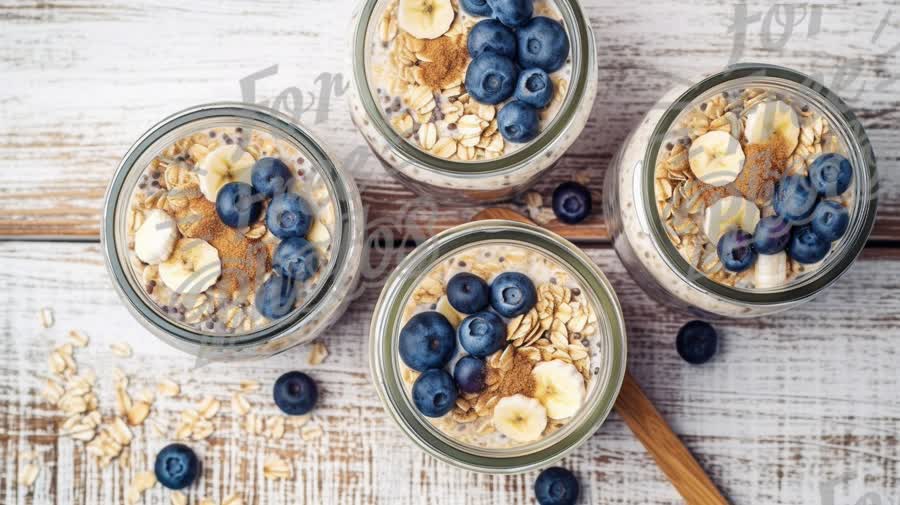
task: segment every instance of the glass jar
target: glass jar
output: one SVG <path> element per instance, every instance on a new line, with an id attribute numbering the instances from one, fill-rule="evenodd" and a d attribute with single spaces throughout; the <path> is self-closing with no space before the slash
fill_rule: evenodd
<path id="1" fill-rule="evenodd" d="M 371 54 L 372 44 L 380 44 L 382 18 L 385 10 L 395 3 L 388 0 L 365 0 L 353 17 L 352 59 L 352 78 L 348 92 L 351 117 L 375 155 L 388 171 L 407 186 L 417 192 L 451 204 L 488 203 L 506 200 L 528 188 L 560 158 L 582 131 L 590 114 L 597 91 L 596 46 L 589 20 L 576 0 L 545 0 L 556 5 L 570 41 L 569 64 L 564 69 L 568 75 L 566 93 L 552 118 L 535 139 L 498 158 L 467 161 L 439 157 L 415 144 L 415 138 L 407 140 L 397 133 L 382 112 L 383 103 L 379 100 L 380 89 L 373 84 Z"/>
<path id="2" fill-rule="evenodd" d="M 632 276 L 642 288 L 661 302 L 705 316 L 752 317 L 783 311 L 807 301 L 836 281 L 853 263 L 864 247 L 874 224 L 877 202 L 877 177 L 874 152 L 862 126 L 846 104 L 831 91 L 803 74 L 786 68 L 757 64 L 746 64 L 730 67 L 691 86 L 672 89 L 651 109 L 627 139 L 614 159 L 605 181 L 604 206 L 612 241 L 619 256 Z M 839 152 L 852 163 L 853 183 L 840 199 L 849 210 L 850 222 L 845 235 L 833 244 L 826 257 L 815 265 L 803 265 L 788 258 L 789 282 L 774 286 L 755 287 L 738 279 L 733 286 L 712 279 L 694 262 L 689 262 L 675 246 L 660 214 L 669 210 L 658 208 L 657 163 L 664 149 L 671 152 L 676 123 L 691 109 L 720 95 L 725 102 L 748 96 L 747 90 L 768 90 L 766 100 L 785 100 L 799 107 L 801 124 L 806 115 L 823 120 L 831 146 L 801 155 L 799 165 L 779 168 L 805 177 L 809 164 L 822 152 Z M 759 199 L 771 201 L 771 188 Z M 712 243 L 712 261 L 719 261 Z M 691 137 L 686 137 L 682 143 L 690 145 Z"/>
<path id="3" fill-rule="evenodd" d="M 539 227 L 502 220 L 487 220 L 457 226 L 426 241 L 405 258 L 388 279 L 375 308 L 370 331 L 370 366 L 376 389 L 387 410 L 406 435 L 427 452 L 441 460 L 468 470 L 499 474 L 517 473 L 549 465 L 574 450 L 594 433 L 604 421 L 612 408 L 622 383 L 626 364 L 626 338 L 623 317 L 619 303 L 610 283 L 588 256 L 563 238 Z M 505 257 L 495 256 L 497 263 L 511 265 L 516 261 L 510 254 L 535 254 L 546 259 L 545 264 L 554 265 L 555 277 L 534 282 L 563 286 L 570 281 L 584 288 L 573 292 L 583 308 L 596 314 L 596 328 L 584 328 L 585 342 L 590 356 L 584 400 L 578 409 L 564 424 L 543 432 L 540 439 L 514 444 L 479 444 L 465 440 L 440 426 L 455 413 L 439 418 L 425 418 L 411 400 L 409 370 L 399 356 L 399 335 L 405 319 L 410 315 L 409 305 L 422 281 L 434 274 L 436 268 L 471 251 L 488 251 L 495 246 L 511 253 Z M 457 265 L 476 268 L 475 263 Z M 476 422 L 492 419 L 479 417 Z M 493 357 L 506 353 L 499 350 Z M 501 387 L 499 396 L 506 394 Z M 492 357 L 484 359 L 491 364 Z"/>
<path id="4" fill-rule="evenodd" d="M 153 127 L 130 148 L 117 169 L 106 192 L 101 239 L 107 266 L 115 287 L 127 308 L 146 329 L 168 344 L 206 360 L 231 360 L 269 356 L 315 338 L 345 311 L 358 281 L 363 247 L 364 219 L 360 195 L 351 176 L 343 171 L 319 141 L 304 128 L 273 111 L 243 104 L 217 103 L 194 107 L 170 116 Z M 282 192 L 299 194 L 313 211 L 307 239 L 317 253 L 318 264 L 311 276 L 284 284 L 285 310 L 276 314 L 261 308 L 260 286 L 275 278 L 272 256 L 282 241 L 271 232 L 265 207 Z M 237 227 L 225 226 L 215 197 L 224 187 L 224 181 L 205 176 L 214 171 L 247 183 L 259 160 L 267 157 L 282 160 L 290 182 L 262 202 L 260 218 Z M 156 228 L 145 231 L 150 238 L 138 237 L 153 218 Z M 176 244 L 157 249 L 155 241 L 164 243 L 172 237 Z M 225 151 L 235 155 L 222 161 L 214 156 Z M 186 264 L 196 271 L 184 275 Z"/>

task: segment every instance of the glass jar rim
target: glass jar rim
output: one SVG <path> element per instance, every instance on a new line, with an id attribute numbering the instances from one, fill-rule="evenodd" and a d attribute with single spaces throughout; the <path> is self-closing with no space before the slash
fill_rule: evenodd
<path id="1" fill-rule="evenodd" d="M 752 305 L 783 305 L 813 297 L 838 279 L 852 264 L 862 251 L 874 225 L 877 203 L 878 185 L 875 154 L 863 127 L 847 104 L 833 92 L 807 75 L 788 68 L 767 64 L 745 63 L 730 66 L 701 80 L 678 97 L 661 116 L 652 133 L 644 154 L 640 188 L 644 214 L 649 217 L 648 228 L 653 242 L 667 266 L 687 284 L 725 299 Z M 851 223 L 839 249 L 831 253 L 821 268 L 805 279 L 784 289 L 755 292 L 723 285 L 701 274 L 684 259 L 671 242 L 663 227 L 655 201 L 654 173 L 657 157 L 670 127 L 683 111 L 702 95 L 742 80 L 749 86 L 759 83 L 774 86 L 781 86 L 793 93 L 799 93 L 826 116 L 848 145 L 848 154 L 855 171 L 856 185 L 855 211 L 851 216 Z"/>
<path id="2" fill-rule="evenodd" d="M 570 128 L 571 119 L 581 105 L 581 99 L 589 88 L 587 80 L 596 64 L 595 40 L 589 20 L 577 0 L 553 0 L 562 13 L 570 40 L 572 72 L 565 100 L 550 125 L 528 145 L 510 154 L 496 159 L 471 161 L 455 161 L 437 157 L 417 148 L 397 134 L 381 113 L 377 102 L 372 94 L 368 73 L 368 53 L 366 43 L 370 24 L 380 22 L 380 18 L 373 15 L 380 0 L 365 0 L 358 9 L 351 45 L 352 51 L 351 65 L 353 82 L 366 115 L 403 163 L 415 165 L 418 169 L 461 178 L 475 178 L 488 175 L 495 176 L 510 172 L 535 160 Z"/>
<path id="3" fill-rule="evenodd" d="M 346 176 L 317 138 L 305 128 L 279 112 L 259 106 L 233 102 L 217 102 L 188 108 L 164 118 L 145 132 L 129 149 L 120 162 L 107 189 L 104 201 L 101 241 L 106 265 L 117 292 L 137 319 L 151 330 L 157 330 L 174 339 L 174 344 L 185 349 L 220 348 L 226 347 L 236 349 L 258 346 L 293 330 L 322 309 L 332 286 L 348 267 L 343 260 L 349 255 L 353 240 L 344 239 L 352 235 L 354 217 L 349 209 L 352 199 L 351 190 L 344 182 Z M 128 176 L 135 170 L 144 170 L 138 163 L 148 151 L 158 147 L 158 143 L 177 130 L 217 119 L 243 121 L 277 133 L 300 148 L 316 166 L 331 193 L 335 215 L 333 258 L 328 272 L 322 276 L 320 283 L 311 297 L 291 314 L 261 329 L 240 335 L 212 335 L 191 330 L 160 315 L 134 286 L 134 276 L 122 246 L 124 238 L 120 235 L 132 188 L 127 183 Z"/>
<path id="4" fill-rule="evenodd" d="M 603 424 L 612 409 L 624 379 L 627 350 L 624 316 L 612 286 L 601 271 L 585 253 L 561 237 L 537 226 L 503 220 L 486 220 L 459 225 L 432 237 L 406 256 L 387 280 L 374 310 L 370 331 L 370 370 L 378 393 L 391 416 L 409 438 L 431 455 L 452 465 L 474 471 L 499 474 L 519 473 L 552 463 L 574 450 Z M 433 426 L 414 409 L 402 382 L 395 339 L 398 334 L 404 306 L 419 278 L 437 263 L 456 251 L 493 242 L 521 244 L 556 260 L 575 276 L 589 294 L 598 316 L 599 333 L 604 340 L 600 379 L 595 391 L 578 413 L 558 431 L 537 443 L 506 449 L 483 449 L 456 442 Z"/>

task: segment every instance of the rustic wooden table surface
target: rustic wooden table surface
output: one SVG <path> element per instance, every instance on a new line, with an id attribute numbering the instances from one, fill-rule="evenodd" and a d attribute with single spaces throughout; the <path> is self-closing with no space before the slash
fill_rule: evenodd
<path id="1" fill-rule="evenodd" d="M 78 441 L 56 436 L 63 416 L 40 396 L 49 353 L 74 328 L 91 336 L 91 345 L 75 352 L 79 366 L 97 371 L 101 411 L 112 414 L 114 367 L 128 372 L 134 389 L 170 376 L 182 384 L 182 396 L 156 400 L 150 418 L 167 421 L 208 394 L 226 402 L 241 379 L 256 379 L 268 388 L 277 375 L 302 363 L 319 382 L 323 393 L 314 421 L 324 429 L 323 437 L 305 442 L 294 427 L 278 442 L 244 434 L 228 407 L 217 416 L 214 435 L 196 445 L 206 465 L 202 479 L 190 492 L 192 503 L 239 493 L 247 504 L 394 504 L 533 503 L 534 473 L 510 477 L 483 476 L 450 468 L 419 452 L 387 418 L 368 380 L 366 351 L 367 329 L 381 279 L 414 242 L 470 217 L 478 209 L 435 207 L 400 186 L 369 156 L 347 116 L 343 87 L 352 1 L 298 0 L 125 2 L 0 0 L 0 238 L 0 310 L 0 504 L 120 504 L 135 473 L 150 468 L 154 453 L 169 440 L 143 425 L 127 448 L 130 464 L 100 469 Z M 589 125 L 557 169 L 536 188 L 546 196 L 555 185 L 588 168 L 597 199 L 609 160 L 627 133 L 668 87 L 736 61 L 760 61 L 790 66 L 818 76 L 853 105 L 875 146 L 881 175 L 879 219 L 869 249 L 841 281 L 811 304 L 777 317 L 717 324 L 723 337 L 721 352 L 711 364 L 691 368 L 674 353 L 674 334 L 687 317 L 656 305 L 631 281 L 607 243 L 603 215 L 570 232 L 610 277 L 623 303 L 629 331 L 629 368 L 667 419 L 734 504 L 900 504 L 900 297 L 897 290 L 900 262 L 900 2 L 824 0 L 813 5 L 708 0 L 623 2 L 592 0 L 585 5 L 598 39 L 600 90 Z M 160 118 L 190 105 L 223 99 L 273 104 L 279 96 L 303 96 L 302 104 L 281 101 L 279 107 L 315 129 L 351 166 L 362 190 L 370 225 L 390 247 L 373 251 L 364 274 L 367 290 L 323 340 L 330 354 L 323 364 L 307 368 L 305 347 L 262 362 L 194 367 L 194 361 L 158 343 L 129 316 L 110 287 L 97 242 L 101 198 L 109 176 L 130 143 Z M 585 503 L 669 504 L 680 498 L 615 413 L 596 435 L 563 463 L 580 475 Z M 292 462 L 296 477 L 270 482 L 262 477 L 263 459 L 274 452 Z M 34 451 L 40 472 L 31 490 L 16 484 L 26 455 Z M 265 389 L 247 396 L 259 414 L 276 414 Z M 136 350 L 133 358 L 117 358 L 108 347 L 126 341 Z M 144 503 L 168 503 L 167 493 L 158 486 L 144 494 Z M 38 314 L 42 307 L 53 308 L 55 325 L 43 329 Z"/>

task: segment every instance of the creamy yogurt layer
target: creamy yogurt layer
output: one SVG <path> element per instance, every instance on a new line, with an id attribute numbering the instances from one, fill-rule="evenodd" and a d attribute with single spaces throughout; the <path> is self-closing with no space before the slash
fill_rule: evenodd
<path id="1" fill-rule="evenodd" d="M 601 358 L 595 341 L 599 339 L 597 318 L 580 285 L 566 268 L 538 251 L 513 243 L 495 243 L 466 248 L 443 260 L 425 273 L 405 304 L 400 339 L 402 380 L 416 408 L 441 432 L 463 444 L 483 448 L 511 448 L 536 443 L 561 428 L 581 409 Z M 447 352 L 430 363 L 436 349 Z M 424 343 L 422 347 L 407 347 L 409 343 Z"/>
<path id="2" fill-rule="evenodd" d="M 236 126 L 218 127 L 180 137 L 157 154 L 142 172 L 131 197 L 126 226 L 129 258 L 136 278 L 141 281 L 141 288 L 163 317 L 202 333 L 214 335 L 238 335 L 262 329 L 306 303 L 317 288 L 320 277 L 330 270 L 335 223 L 334 202 L 318 169 L 295 145 L 261 130 Z"/>

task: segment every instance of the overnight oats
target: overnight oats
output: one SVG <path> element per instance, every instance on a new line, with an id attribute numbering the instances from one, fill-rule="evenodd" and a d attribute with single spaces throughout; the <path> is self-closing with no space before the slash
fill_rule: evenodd
<path id="1" fill-rule="evenodd" d="M 238 355 L 270 354 L 311 338 L 340 314 L 358 270 L 362 227 L 359 216 L 347 212 L 360 213 L 359 197 L 352 182 L 341 173 L 308 134 L 281 118 L 251 107 L 222 105 L 193 109 L 162 122 L 134 147 L 119 170 L 108 195 L 105 239 L 114 276 L 128 282 L 118 284 L 131 306 L 143 315 L 140 319 L 187 350 L 226 357 Z M 295 333 L 301 327 L 310 333 Z"/>
<path id="2" fill-rule="evenodd" d="M 373 320 L 373 371 L 386 404 L 402 404 L 402 412 L 392 411 L 406 429 L 407 415 L 432 435 L 413 437 L 423 446 L 458 465 L 485 471 L 518 471 L 525 462 L 508 460 L 511 456 L 545 452 L 532 460 L 545 461 L 575 447 L 561 442 L 576 432 L 585 437 L 601 423 L 610 405 L 598 401 L 599 396 L 617 392 L 624 366 L 624 337 L 617 303 L 603 276 L 570 244 L 539 228 L 502 221 L 485 221 L 456 228 L 427 242 L 398 268 L 382 295 Z M 472 455 L 497 458 L 490 462 L 474 462 L 441 449 L 431 436 Z M 391 293 L 400 282 L 403 292 Z M 557 257 L 558 248 L 571 249 Z"/>
<path id="3" fill-rule="evenodd" d="M 652 110 L 622 148 L 606 181 L 607 211 L 615 247 L 630 271 L 647 290 L 679 306 L 728 317 L 755 316 L 785 309 L 813 296 L 837 278 L 859 254 L 871 230 L 875 209 L 875 159 L 863 130 L 842 101 L 807 78 L 788 69 L 760 66 L 739 66 L 705 80 L 688 90 L 674 90 Z"/>
<path id="4" fill-rule="evenodd" d="M 558 159 L 583 128 L 596 93 L 593 37 L 579 6 L 570 0 L 464 0 L 371 0 L 364 3 L 357 19 L 353 64 L 354 80 L 351 90 L 351 116 L 376 155 L 391 172 L 419 192 L 447 199 L 484 202 L 502 200 L 523 189 Z"/>

